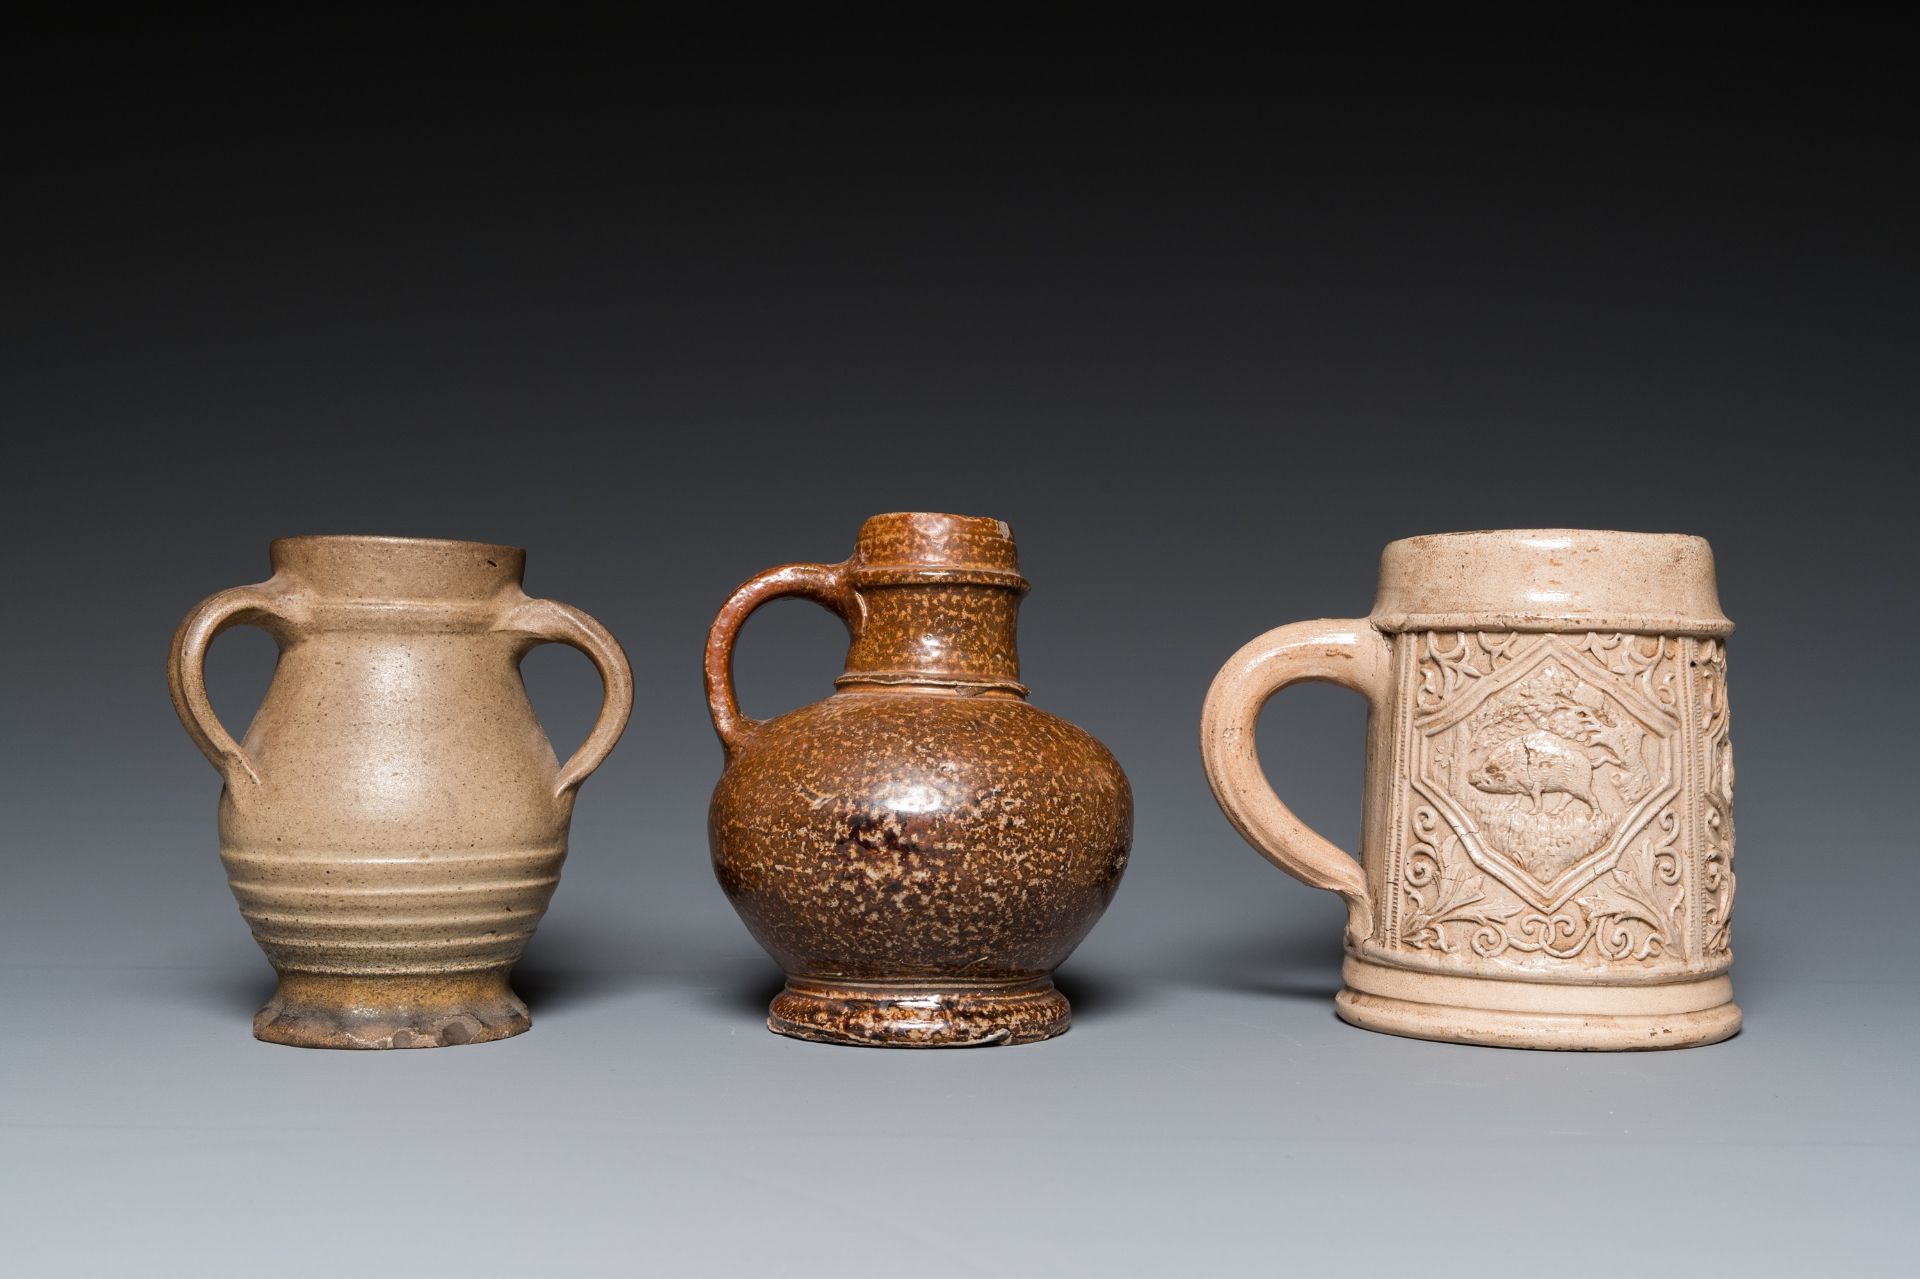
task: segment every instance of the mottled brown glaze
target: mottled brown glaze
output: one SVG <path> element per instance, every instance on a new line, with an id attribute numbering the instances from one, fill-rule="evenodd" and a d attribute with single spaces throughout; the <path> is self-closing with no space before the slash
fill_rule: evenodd
<path id="1" fill-rule="evenodd" d="M 271 580 L 218 593 L 189 612 L 174 639 L 168 667 L 172 694 L 184 726 L 225 780 L 219 811 L 221 853 L 235 898 L 281 982 L 253 1026 L 260 1039 L 309 1048 L 409 1048 L 483 1042 L 524 1032 L 531 1020 L 507 977 L 558 883 L 576 790 L 610 752 L 627 722 L 632 680 L 619 644 L 595 621 L 565 604 L 527 598 L 521 590 L 522 550 L 471 542 L 379 537 L 302 537 L 273 542 Z M 607 687 L 602 712 L 588 739 L 562 767 L 526 696 L 517 668 L 526 651 L 546 641 L 577 646 L 595 662 Z M 221 631 L 234 624 L 259 625 L 275 638 L 281 653 L 271 685 L 243 743 L 228 735 L 207 701 L 203 669 L 207 648 Z"/>
<path id="2" fill-rule="evenodd" d="M 1025 589 L 1010 531 L 998 520 L 914 513 L 876 516 L 861 529 L 855 555 L 842 565 L 794 564 L 762 573 L 739 588 L 713 624 L 705 661 L 710 705 L 728 760 L 710 809 L 710 837 L 717 877 L 748 927 L 789 976 L 768 1021 L 775 1032 L 817 1041 L 891 1047 L 947 1047 L 1032 1042 L 1067 1030 L 1071 1011 L 1050 977 L 1103 913 L 1130 855 L 1132 808 L 1129 784 L 1112 754 L 1084 731 L 1026 703 L 1014 640 L 1017 608 Z M 847 663 L 834 696 L 763 724 L 740 715 L 730 679 L 734 642 L 748 614 L 770 598 L 791 594 L 813 599 L 841 615 L 852 635 Z"/>

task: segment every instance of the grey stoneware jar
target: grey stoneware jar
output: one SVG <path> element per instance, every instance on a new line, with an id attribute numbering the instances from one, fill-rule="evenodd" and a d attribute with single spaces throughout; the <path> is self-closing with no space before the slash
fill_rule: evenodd
<path id="1" fill-rule="evenodd" d="M 219 592 L 189 612 L 172 641 L 168 670 L 173 700 L 184 727 L 223 778 L 218 819 L 220 854 L 242 913 L 279 976 L 278 988 L 253 1025 L 262 1040 L 306 1047 L 371 1049 L 430 1047 L 497 1040 L 529 1029 L 530 1015 L 507 978 L 559 882 L 577 790 L 614 748 L 626 725 L 634 695 L 628 661 L 607 629 L 571 605 L 526 597 L 521 588 L 523 550 L 467 541 L 368 536 L 285 537 L 272 543 L 270 580 Z M 534 714 L 517 669 L 528 650 L 550 641 L 577 647 L 594 662 L 606 687 L 602 709 L 585 743 L 562 765 Z M 214 714 L 204 684 L 204 660 L 212 639 L 237 623 L 266 629 L 281 650 L 269 689 L 243 741 L 232 737 Z"/>

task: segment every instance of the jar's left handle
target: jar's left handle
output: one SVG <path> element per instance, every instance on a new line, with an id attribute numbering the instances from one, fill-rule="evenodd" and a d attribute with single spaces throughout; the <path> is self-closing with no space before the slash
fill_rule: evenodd
<path id="1" fill-rule="evenodd" d="M 220 633 L 234 625 L 256 625 L 275 633 L 287 616 L 286 601 L 274 582 L 226 589 L 201 602 L 184 617 L 172 640 L 168 664 L 169 685 L 174 706 L 191 739 L 222 776 L 230 790 L 259 784 L 260 777 L 252 761 L 216 716 L 205 687 L 205 662 L 209 646 Z"/>

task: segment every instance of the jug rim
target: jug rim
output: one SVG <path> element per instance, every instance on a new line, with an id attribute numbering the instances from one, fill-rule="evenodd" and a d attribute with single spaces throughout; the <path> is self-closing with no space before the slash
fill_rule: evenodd
<path id="1" fill-rule="evenodd" d="M 866 517 L 862 524 L 878 521 L 917 520 L 934 520 L 953 521 L 965 524 L 995 524 L 1003 536 L 1012 536 L 1009 523 L 996 517 L 973 515 L 951 512 L 920 509 L 922 510 L 900 510 L 876 513 Z"/>
<path id="2" fill-rule="evenodd" d="M 850 564 L 854 579 L 860 585 L 939 581 L 1004 586 L 1024 591 L 1028 585 L 1019 572 L 1017 547 L 1009 523 L 996 518 L 923 511 L 908 511 L 877 514 L 861 522 Z"/>

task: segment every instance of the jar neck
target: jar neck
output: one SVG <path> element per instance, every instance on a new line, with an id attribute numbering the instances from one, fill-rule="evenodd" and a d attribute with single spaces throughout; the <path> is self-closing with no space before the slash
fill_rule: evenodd
<path id="1" fill-rule="evenodd" d="M 503 595 L 518 595 L 524 567 L 525 553 L 514 547 L 465 541 L 381 536 L 334 535 L 280 538 L 271 543 L 270 557 L 276 576 L 298 582 L 312 600 L 386 608 L 467 608 L 480 612 L 497 606 Z"/>
<path id="2" fill-rule="evenodd" d="M 1016 576 L 933 571 L 925 573 L 893 573 L 884 581 L 854 579 L 863 612 L 848 652 L 845 671 L 835 682 L 842 689 L 916 688 L 979 695 L 1026 696 L 1026 687 L 1020 683 L 1016 636 L 1017 612 L 1026 584 Z"/>

